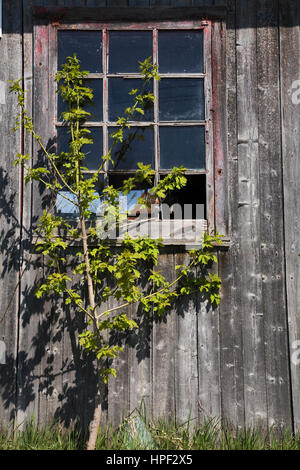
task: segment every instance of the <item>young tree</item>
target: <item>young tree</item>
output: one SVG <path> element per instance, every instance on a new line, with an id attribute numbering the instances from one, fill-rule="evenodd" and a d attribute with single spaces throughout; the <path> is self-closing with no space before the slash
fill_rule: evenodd
<path id="1" fill-rule="evenodd" d="M 93 143 L 89 129 L 83 125 L 89 113 L 83 108 L 93 100 L 93 91 L 84 84 L 89 72 L 81 70 L 78 58 L 70 56 L 55 77 L 58 87 L 58 91 L 68 108 L 61 114 L 70 136 L 68 152 L 57 153 L 49 151 L 35 130 L 33 121 L 26 112 L 24 94 L 20 80 L 11 84 L 11 91 L 17 94 L 20 111 L 16 119 L 16 129 L 23 125 L 38 143 L 45 157 L 46 165 L 35 167 L 31 165 L 32 156 L 18 154 L 14 164 L 21 164 L 25 169 L 25 182 L 36 180 L 43 184 L 55 197 L 59 196 L 77 209 L 79 224 L 75 227 L 67 220 L 51 210 L 45 210 L 39 220 L 37 230 L 39 238 L 35 250 L 47 257 L 49 273 L 36 290 L 36 296 L 40 298 L 45 295 L 57 294 L 63 298 L 66 304 L 72 304 L 78 313 L 86 317 L 86 329 L 79 337 L 80 344 L 86 351 L 93 352 L 101 370 L 99 380 L 106 382 L 117 373 L 110 363 L 122 349 L 118 344 L 111 344 L 107 339 L 107 332 L 126 331 L 138 327 L 136 321 L 128 317 L 125 309 L 132 304 L 139 304 L 147 312 L 151 312 L 155 315 L 163 315 L 180 296 L 198 292 L 204 293 L 212 304 L 218 304 L 220 300 L 219 293 L 221 282 L 218 276 L 207 273 L 207 266 L 217 260 L 214 254 L 214 245 L 220 243 L 220 235 L 204 235 L 201 247 L 197 250 L 189 250 L 189 262 L 185 265 L 176 266 L 176 279 L 171 283 L 156 269 L 162 241 L 144 236 L 133 237 L 126 233 L 117 251 L 105 236 L 112 230 L 118 232 L 126 221 L 127 215 L 120 206 L 120 197 L 128 195 L 142 184 L 151 185 L 147 197 L 139 198 L 138 203 L 148 211 L 153 201 L 163 200 L 170 191 L 181 189 L 187 183 L 183 167 L 174 167 L 166 177 L 153 185 L 154 169 L 140 161 L 134 175 L 126 179 L 119 188 L 109 185 L 98 191 L 99 176 L 106 162 L 114 163 L 114 150 L 117 145 L 121 146 L 121 156 L 125 154 L 129 146 L 134 144 L 134 132 L 125 139 L 125 130 L 130 128 L 129 123 L 137 113 L 144 114 L 145 107 L 153 104 L 154 96 L 147 90 L 150 80 L 159 80 L 156 66 L 148 59 L 139 64 L 143 77 L 143 87 L 130 92 L 133 102 L 117 120 L 118 128 L 111 134 L 112 144 L 107 154 L 99 157 L 99 168 L 87 178 L 85 162 L 86 155 L 85 148 Z M 101 419 L 101 397 L 98 392 L 87 448 L 94 450 Z M 65 266 L 69 244 L 78 243 L 78 263 L 72 274 L 66 272 Z M 101 205 L 102 216 L 98 225 L 92 223 L 92 207 Z M 74 287 L 73 276 L 79 276 L 87 289 L 87 296 Z M 142 272 L 151 288 L 151 292 L 144 292 L 139 282 Z M 118 306 L 108 309 L 103 307 L 110 298 L 116 299 Z M 200 275 L 195 275 L 195 267 L 200 268 Z M 59 235 L 63 230 L 65 236 Z"/>

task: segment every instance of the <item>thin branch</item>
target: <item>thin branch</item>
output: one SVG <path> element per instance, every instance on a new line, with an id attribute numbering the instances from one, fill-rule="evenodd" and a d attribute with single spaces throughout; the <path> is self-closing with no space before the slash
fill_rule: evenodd
<path id="1" fill-rule="evenodd" d="M 133 305 L 141 301 L 140 300 L 140 299 L 134 301 L 125 303 L 119 306 L 117 306 L 102 313 L 97 316 L 97 314 L 95 317 L 97 320 L 102 317 L 110 315 L 113 311 L 119 310 L 126 307 L 130 305 Z M 147 299 L 148 299 L 163 292 L 167 292 L 167 289 L 168 289 L 180 281 L 181 278 L 185 276 L 185 274 L 181 274 L 180 276 L 175 279 L 172 283 L 168 284 L 168 286 L 161 289 L 148 295 L 142 298 Z M 196 260 L 196 257 L 190 264 L 188 269 L 190 270 L 194 264 Z M 101 300 L 98 304 L 96 304 L 95 308 L 101 304 Z"/>

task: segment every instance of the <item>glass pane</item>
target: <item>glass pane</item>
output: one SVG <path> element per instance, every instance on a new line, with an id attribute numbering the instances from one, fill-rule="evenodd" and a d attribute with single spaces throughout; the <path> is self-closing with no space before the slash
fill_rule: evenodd
<path id="1" fill-rule="evenodd" d="M 171 169 L 175 166 L 182 166 L 188 169 L 205 169 L 205 126 L 189 126 L 163 127 L 161 126 L 159 130 L 160 138 L 160 169 Z"/>
<path id="2" fill-rule="evenodd" d="M 126 108 L 134 103 L 134 97 L 128 93 L 134 89 L 142 89 L 143 81 L 139 79 L 133 79 L 111 78 L 108 85 L 109 90 L 108 107 L 109 121 L 113 122 L 117 121 L 118 117 L 123 116 Z M 144 110 L 145 114 L 144 115 L 138 112 L 136 112 L 130 120 L 135 121 L 153 121 L 153 103 L 151 101 Z M 153 93 L 153 83 L 150 84 L 144 89 L 145 93 L 149 92 Z"/>
<path id="3" fill-rule="evenodd" d="M 82 152 L 86 152 L 86 159 L 81 163 L 90 170 L 97 170 L 102 162 L 101 158 L 103 154 L 103 133 L 102 128 L 90 128 L 91 134 L 88 135 L 93 139 L 93 144 L 87 144 L 82 147 Z M 63 152 L 69 152 L 70 133 L 67 127 L 59 127 L 57 130 L 57 149 L 58 153 Z"/>
<path id="4" fill-rule="evenodd" d="M 148 127 L 144 128 L 140 127 L 132 127 L 124 131 L 124 139 L 123 143 L 118 143 L 114 148 L 112 155 L 114 162 L 114 166 L 111 165 L 111 169 L 119 170 L 123 169 L 130 170 L 136 170 L 138 162 L 142 162 L 145 164 L 151 164 L 153 167 L 154 161 L 154 133 L 152 128 Z M 109 134 L 116 130 L 116 128 L 109 128 Z M 109 136 L 109 147 L 112 143 L 112 138 Z"/>
<path id="5" fill-rule="evenodd" d="M 94 95 L 92 104 L 91 102 L 82 108 L 91 114 L 91 116 L 87 117 L 86 121 L 102 122 L 103 118 L 103 83 L 102 79 L 91 79 L 84 81 L 84 86 L 88 87 L 92 89 Z M 67 110 L 67 105 L 62 99 L 60 95 L 58 95 L 58 110 L 57 108 L 58 114 L 58 120 L 59 120 L 62 112 Z"/>
<path id="6" fill-rule="evenodd" d="M 79 212 L 77 204 L 76 206 L 77 199 L 75 195 L 69 191 L 59 191 L 61 192 L 57 194 L 56 203 L 56 211 L 59 216 L 67 218 L 75 218 L 79 217 Z"/>
<path id="7" fill-rule="evenodd" d="M 80 61 L 81 68 L 92 73 L 102 73 L 102 31 L 58 31 L 58 70 L 66 62 L 66 58 L 76 53 L 77 57 Z"/>
<path id="8" fill-rule="evenodd" d="M 182 30 L 180 31 L 158 31 L 158 38 L 159 71 L 161 73 L 203 73 L 203 30 Z"/>
<path id="9" fill-rule="evenodd" d="M 139 62 L 143 61 L 150 56 L 152 57 L 152 31 L 110 31 L 109 36 L 109 73 L 135 73 L 139 72 Z"/>
<path id="10" fill-rule="evenodd" d="M 56 206 L 57 214 L 63 217 L 70 218 L 75 218 L 79 217 L 79 212 L 77 204 L 77 199 L 75 195 L 69 191 L 65 190 L 61 190 L 57 195 L 56 202 Z M 103 174 L 100 174 L 98 181 L 96 185 L 96 190 L 95 194 L 101 197 L 95 200 L 90 203 L 89 208 L 93 216 L 97 215 L 98 216 L 102 216 L 102 210 L 103 202 L 102 198 L 101 198 L 104 186 L 104 179 Z M 92 175 L 85 175 L 85 178 L 90 178 Z"/>
<path id="11" fill-rule="evenodd" d="M 159 84 L 159 117 L 161 121 L 205 120 L 204 88 L 204 83 L 203 79 L 174 79 L 162 79 Z"/>
<path id="12" fill-rule="evenodd" d="M 148 184 L 147 182 L 142 182 L 144 183 L 137 184 L 135 188 L 127 194 L 120 192 L 120 208 L 122 212 L 128 212 L 128 218 L 136 218 L 139 214 L 141 210 L 145 210 L 141 205 L 139 199 L 142 198 L 148 204 L 154 204 L 155 201 L 152 202 L 151 197 L 149 190 L 153 185 Z M 124 181 L 133 176 L 130 174 L 125 175 L 121 174 L 110 174 L 109 177 L 109 184 L 113 186 L 118 189 L 121 189 L 124 183 Z"/>

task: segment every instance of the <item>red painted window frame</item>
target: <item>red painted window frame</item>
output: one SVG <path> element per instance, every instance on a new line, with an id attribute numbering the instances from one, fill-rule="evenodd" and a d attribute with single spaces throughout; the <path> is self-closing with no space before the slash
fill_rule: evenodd
<path id="1" fill-rule="evenodd" d="M 57 31 L 61 29 L 91 29 L 98 30 L 108 26 L 112 29 L 144 29 L 156 27 L 170 29 L 190 29 L 193 25 L 204 29 L 204 60 L 205 66 L 206 136 L 206 206 L 208 230 L 212 234 L 215 230 L 228 237 L 228 226 L 226 201 L 227 189 L 225 172 L 226 143 L 222 139 L 226 133 L 224 115 L 225 110 L 224 103 L 224 84 L 221 75 L 222 55 L 224 51 L 223 36 L 224 22 L 220 20 L 200 19 L 194 20 L 120 22 L 99 21 L 95 22 L 90 21 L 82 22 L 79 16 L 75 22 L 51 21 L 55 19 L 48 13 L 45 20 L 40 18 L 36 22 L 34 28 L 34 69 L 38 68 L 38 64 L 44 64 L 48 72 L 48 76 L 51 80 L 56 73 L 57 55 Z M 51 103 L 51 117 L 48 130 L 55 140 L 56 134 L 56 99 L 51 99 L 47 102 Z M 55 92 L 50 79 L 47 84 L 49 94 L 53 97 Z M 196 171 L 191 171 L 190 174 L 201 173 Z M 47 79 L 44 73 L 44 85 Z"/>

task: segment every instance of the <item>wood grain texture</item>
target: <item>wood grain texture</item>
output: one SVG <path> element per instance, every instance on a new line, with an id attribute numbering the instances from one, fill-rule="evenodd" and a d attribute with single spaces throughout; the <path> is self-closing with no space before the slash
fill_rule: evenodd
<path id="1" fill-rule="evenodd" d="M 198 298 L 198 322 L 197 326 L 198 356 L 198 409 L 200 421 L 215 419 L 220 419 L 221 415 L 221 401 L 220 378 L 220 330 L 219 317 L 220 313 L 219 308 L 210 304 L 209 300 Z M 218 273 L 218 267 L 215 265 L 208 270 L 212 274 Z"/>
<path id="2" fill-rule="evenodd" d="M 130 388 L 129 386 L 130 382 L 129 373 L 129 348 L 125 345 L 123 353 L 122 351 L 117 358 L 113 360 L 110 366 L 115 368 L 117 372 L 117 378 L 112 377 L 109 381 L 108 386 L 108 422 L 112 423 L 114 426 L 118 426 L 123 417 L 127 416 L 129 409 L 129 392 Z M 121 332 L 117 333 L 111 337 L 112 344 L 124 345 L 125 335 Z M 113 308 L 120 304 L 110 297 L 108 304 L 109 308 Z M 128 314 L 128 311 L 124 312 Z"/>
<path id="3" fill-rule="evenodd" d="M 95 6 L 99 6 L 103 7 L 106 6 L 106 0 L 86 0 L 86 6 L 91 7 Z"/>
<path id="4" fill-rule="evenodd" d="M 261 266 L 259 237 L 261 233 L 260 220 L 260 208 L 259 189 L 260 185 L 258 139 L 257 61 L 256 48 L 256 13 L 255 4 L 251 3 L 239 2 L 237 8 L 237 111 L 238 133 L 238 207 L 235 215 L 238 219 L 239 225 L 239 239 L 240 251 L 237 263 L 239 274 L 240 302 L 238 306 L 239 313 L 242 317 L 245 414 L 245 426 L 259 426 L 266 427 L 268 422 L 267 409 L 267 397 L 264 356 L 265 355 L 263 322 Z"/>
<path id="5" fill-rule="evenodd" d="M 175 418 L 178 423 L 190 417 L 198 418 L 221 416 L 226 424 L 242 427 L 251 425 L 293 427 L 300 430 L 299 365 L 290 361 L 297 351 L 294 342 L 300 340 L 299 194 L 299 104 L 293 103 L 294 83 L 300 79 L 299 44 L 300 7 L 297 0 L 279 1 L 280 11 L 275 0 L 248 2 L 240 0 L 190 0 L 115 0 L 23 0 L 23 45 L 21 41 L 22 16 L 20 0 L 4 3 L 4 35 L 0 42 L 0 80 L 4 82 L 22 76 L 22 63 L 27 94 L 26 105 L 31 112 L 33 97 L 43 135 L 51 138 L 53 127 L 46 114 L 53 114 L 53 103 L 47 100 L 50 58 L 34 72 L 32 58 L 38 47 L 47 48 L 48 33 L 34 38 L 32 8 L 36 6 L 53 7 L 69 6 L 74 18 L 82 12 L 81 7 L 89 7 L 102 18 L 134 20 L 141 17 L 149 19 L 158 18 L 154 7 L 160 8 L 165 19 L 188 17 L 186 6 L 196 7 L 196 17 L 202 13 L 225 17 L 221 6 L 227 5 L 226 29 L 216 22 L 213 56 L 222 66 L 213 70 L 217 85 L 217 101 L 227 113 L 220 112 L 220 143 L 225 149 L 215 168 L 216 184 L 224 174 L 228 183 L 229 211 L 223 213 L 225 196 L 216 198 L 216 215 L 221 214 L 219 227 L 231 237 L 230 250 L 218 252 L 218 272 L 223 282 L 220 309 L 207 310 L 204 303 L 182 302 L 163 320 L 154 324 L 153 329 L 145 325 L 142 332 L 128 336 L 126 349 L 116 365 L 120 375 L 103 392 L 104 407 L 103 424 L 112 421 L 115 425 L 144 398 L 148 410 L 156 417 Z M 4 339 L 8 347 L 7 366 L 0 365 L 0 420 L 7 423 L 13 419 L 16 409 L 16 385 L 18 389 L 17 404 L 17 422 L 22 423 L 33 415 L 43 424 L 54 416 L 68 426 L 77 417 L 84 426 L 90 421 L 97 383 L 93 363 L 83 360 L 76 335 L 84 325 L 73 310 L 38 302 L 34 296 L 34 287 L 44 274 L 44 261 L 34 256 L 32 266 L 22 279 L 20 327 L 18 331 L 17 300 L 13 302 L 4 323 L 0 325 L 0 340 Z M 11 170 L 11 161 L 21 148 L 20 135 L 11 133 L 16 103 L 5 87 L 5 96 L 0 98 L 0 154 L 3 195 L 0 200 L 1 216 L 1 267 L 0 290 L 4 304 L 17 280 L 19 223 L 19 169 Z M 41 210 L 41 194 L 30 186 L 24 187 L 22 264 L 29 257 L 30 224 Z M 174 267 L 184 255 L 169 248 L 170 253 L 161 256 L 160 266 L 171 280 Z M 24 137 L 24 153 L 31 153 L 31 138 Z M 217 36 L 223 34 L 223 46 L 218 48 Z M 105 6 L 111 6 L 113 13 L 103 13 Z M 16 357 L 18 347 L 18 372 L 16 380 Z M 292 375 L 292 391 L 290 387 L 289 367 Z M 134 307 L 129 313 L 133 318 L 136 314 Z"/>
<path id="6" fill-rule="evenodd" d="M 278 2 L 271 0 L 267 2 L 257 1 L 257 77 L 258 123 L 259 133 L 258 138 L 260 193 L 260 233 L 259 237 L 262 286 L 262 307 L 264 326 L 265 358 L 265 368 L 267 391 L 268 421 L 270 426 L 292 428 L 290 393 L 290 387 L 286 300 L 285 295 L 284 238 L 283 194 L 282 177 L 280 114 L 280 81 L 279 58 L 278 11 Z"/>
<path id="7" fill-rule="evenodd" d="M 217 232 L 225 236 L 228 234 L 228 191 L 227 168 L 226 164 L 227 160 L 227 127 L 226 114 L 227 110 L 226 93 L 226 42 L 224 38 L 226 34 L 226 23 L 218 22 L 214 22 L 212 28 L 212 71 L 213 93 L 212 99 L 213 115 L 213 136 L 214 180 L 214 200 L 215 222 L 215 228 Z"/>
<path id="8" fill-rule="evenodd" d="M 153 364 L 152 387 L 153 404 L 152 406 L 154 418 L 164 418 L 169 421 L 175 418 L 175 363 L 176 319 L 176 313 L 171 311 L 155 320 L 153 326 Z M 170 282 L 175 281 L 174 264 L 174 254 L 172 253 L 161 255 L 156 269 Z"/>
<path id="9" fill-rule="evenodd" d="M 127 0 L 129 1 L 128 6 L 131 7 L 141 8 L 145 7 L 149 7 L 150 5 L 150 0 Z"/>
<path id="10" fill-rule="evenodd" d="M 300 188 L 299 183 L 300 169 L 299 156 L 300 140 L 299 117 L 299 93 L 295 95 L 300 86 L 300 3 L 296 1 L 280 2 L 280 61 L 281 83 L 281 112 L 282 134 L 282 157 L 284 200 L 284 225 L 287 297 L 290 351 L 292 360 L 290 365 L 292 378 L 292 398 L 294 418 L 294 425 L 296 430 L 300 430 L 300 397 L 299 393 L 300 383 L 299 364 L 297 363 L 299 346 L 300 334 L 300 247 L 299 239 L 300 219 Z"/>
<path id="11" fill-rule="evenodd" d="M 24 254 L 31 257 L 31 262 L 22 279 L 21 302 L 21 310 L 19 328 L 19 335 L 18 354 L 19 358 L 18 365 L 17 391 L 18 391 L 17 411 L 16 422 L 21 428 L 34 417 L 35 421 L 39 421 L 39 395 L 41 390 L 40 386 L 43 380 L 41 369 L 42 359 L 46 355 L 47 342 L 48 338 L 44 330 L 43 326 L 45 319 L 42 312 L 44 307 L 43 302 L 36 299 L 35 294 L 36 287 L 43 278 L 43 257 L 34 255 L 29 251 Z"/>
<path id="12" fill-rule="evenodd" d="M 147 410 L 147 414 L 151 416 L 152 408 L 152 338 L 151 313 L 144 312 L 142 308 L 138 308 L 135 304 L 128 309 L 131 318 L 135 320 L 140 328 L 134 329 L 128 334 L 127 345 L 128 343 L 128 356 L 129 364 L 128 368 L 129 380 L 129 406 L 130 412 L 136 409 Z"/>
<path id="13" fill-rule="evenodd" d="M 9 2 L 3 3 L 3 36 L 0 40 L 0 182 L 1 186 L 0 207 L 0 288 L 1 295 L 0 324 L 0 341 L 4 342 L 6 350 L 5 363 L 0 365 L 0 422 L 5 423 L 14 420 L 16 407 L 16 386 L 18 318 L 18 289 L 12 294 L 18 282 L 20 244 L 20 168 L 12 168 L 12 163 L 16 156 L 21 150 L 21 132 L 12 133 L 12 129 L 15 125 L 15 116 L 18 111 L 16 96 L 9 93 L 9 80 L 15 80 L 20 78 L 22 73 L 21 35 L 22 31 L 21 20 L 21 2 L 17 1 L 13 4 Z"/>
<path id="14" fill-rule="evenodd" d="M 30 241 L 30 229 L 29 226 L 27 236 L 24 240 L 23 263 L 30 258 L 31 262 L 22 279 L 21 286 L 21 309 L 19 337 L 19 352 L 20 356 L 18 374 L 18 399 L 17 422 L 23 424 L 34 415 L 37 421 L 39 417 L 39 393 L 45 394 L 46 389 L 43 385 L 43 379 L 47 381 L 42 372 L 41 368 L 48 344 L 49 337 L 44 329 L 46 319 L 43 316 L 44 306 L 42 301 L 38 301 L 35 297 L 35 289 L 44 274 L 43 257 L 34 255 Z M 39 121 L 40 127 L 36 130 L 40 132 L 43 139 L 47 136 L 49 122 L 45 110 L 48 106 L 48 96 L 42 101 L 43 90 L 48 90 L 49 69 L 39 61 L 40 65 L 35 71 L 35 96 L 33 113 L 40 117 Z M 38 188 L 35 184 L 36 191 L 35 204 L 32 205 L 30 190 L 25 193 L 24 205 L 27 211 L 33 209 L 33 215 L 28 213 L 25 220 L 36 225 L 37 217 L 41 212 L 41 196 Z M 48 58 L 49 46 L 49 36 L 48 27 L 44 26 L 39 32 L 35 31 L 33 41 L 37 46 L 35 56 L 39 53 L 43 53 Z M 35 143 L 33 149 L 34 160 L 33 165 L 37 161 L 39 149 Z M 45 416 L 48 411 L 44 408 Z M 29 145 L 27 139 L 25 145 Z"/>
<path id="15" fill-rule="evenodd" d="M 198 365 L 197 342 L 197 319 L 199 302 L 198 304 L 197 294 L 189 299 L 183 297 L 178 303 L 175 313 L 176 317 L 175 348 L 175 396 L 176 424 L 182 424 L 188 422 L 190 419 L 191 427 L 196 427 L 198 423 Z M 174 269 L 176 265 L 182 265 L 189 261 L 189 256 L 184 253 L 175 253 L 175 264 Z"/>
<path id="16" fill-rule="evenodd" d="M 75 6 L 71 8 L 62 8 L 51 3 L 45 5 L 41 8 L 37 6 L 34 10 L 34 16 L 46 22 L 50 19 L 57 21 L 71 21 L 75 22 L 80 21 L 144 21 L 167 20 L 179 20 L 202 19 L 209 18 L 213 19 L 226 17 L 226 10 L 225 6 L 213 7 L 209 3 L 201 6 L 188 8 L 184 7 L 173 7 L 169 4 L 156 3 L 149 8 L 129 8 L 127 4 L 119 3 L 117 4 L 110 4 L 110 8 L 98 7 L 83 8 L 82 6 Z"/>
<path id="17" fill-rule="evenodd" d="M 109 7 L 127 7 L 128 5 L 128 0 L 106 0 L 106 6 Z"/>
<path id="18" fill-rule="evenodd" d="M 222 406 L 222 417 L 225 424 L 231 426 L 243 426 L 245 422 L 243 366 L 243 351 L 242 318 L 239 307 L 241 303 L 241 292 L 239 284 L 240 277 L 238 263 L 241 256 L 239 245 L 239 223 L 237 215 L 238 201 L 238 183 L 237 130 L 237 75 L 236 52 L 236 21 L 235 0 L 231 0 L 228 5 L 228 17 L 226 27 L 226 77 L 228 142 L 227 151 L 228 193 L 229 210 L 228 215 L 228 222 L 231 244 L 228 252 L 223 251 L 219 252 L 219 275 L 222 281 L 222 294 L 220 308 L 220 363 Z"/>

